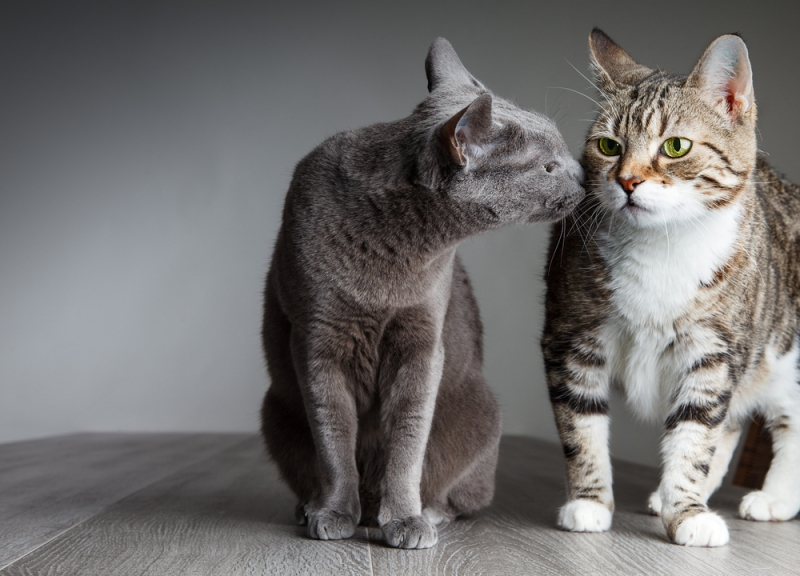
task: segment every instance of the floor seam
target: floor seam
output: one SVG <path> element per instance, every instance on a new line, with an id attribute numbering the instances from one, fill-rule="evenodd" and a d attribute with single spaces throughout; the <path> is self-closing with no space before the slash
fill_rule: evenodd
<path id="1" fill-rule="evenodd" d="M 120 502 L 139 492 L 148 488 L 154 484 L 161 481 L 170 476 L 178 473 L 192 466 L 216 456 L 223 451 L 234 447 L 251 440 L 249 437 L 224 447 L 208 456 L 194 461 L 179 469 L 168 473 L 129 493 L 108 504 L 93 514 L 71 526 L 67 528 L 21 555 L 5 565 L 0 567 L 0 571 L 4 571 L 53 541 L 61 537 L 99 515 Z"/>
<path id="2" fill-rule="evenodd" d="M 118 500 L 99 510 L 94 514 L 65 529 L 52 537 L 33 548 L 4 566 L 0 567 L 0 572 L 12 566 L 51 542 L 57 539 L 95 517 L 106 510 L 106 509 L 120 500 Z"/>
<path id="3" fill-rule="evenodd" d="M 368 526 L 366 529 L 367 541 L 368 558 L 369 564 L 369 568 L 370 576 L 374 576 L 374 572 L 372 559 L 371 548 L 370 530 Z"/>

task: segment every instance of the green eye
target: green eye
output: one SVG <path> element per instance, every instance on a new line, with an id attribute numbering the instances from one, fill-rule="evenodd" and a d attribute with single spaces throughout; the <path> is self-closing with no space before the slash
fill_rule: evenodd
<path id="1" fill-rule="evenodd" d="M 612 139 L 603 137 L 599 139 L 598 144 L 599 149 L 601 153 L 607 156 L 615 156 L 620 155 L 621 151 L 621 147 L 620 143 Z"/>
<path id="2" fill-rule="evenodd" d="M 687 154 L 690 150 L 692 146 L 692 141 L 686 138 L 674 137 L 665 141 L 662 146 L 662 150 L 669 158 L 678 158 Z"/>

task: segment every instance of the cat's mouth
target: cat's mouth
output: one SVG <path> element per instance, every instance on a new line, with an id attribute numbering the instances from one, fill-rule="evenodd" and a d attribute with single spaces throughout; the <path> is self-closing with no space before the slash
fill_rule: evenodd
<path id="1" fill-rule="evenodd" d="M 637 204 L 633 197 L 629 196 L 626 202 L 622 205 L 621 210 L 626 211 L 634 215 L 642 214 L 650 212 L 650 211 L 639 204 Z"/>

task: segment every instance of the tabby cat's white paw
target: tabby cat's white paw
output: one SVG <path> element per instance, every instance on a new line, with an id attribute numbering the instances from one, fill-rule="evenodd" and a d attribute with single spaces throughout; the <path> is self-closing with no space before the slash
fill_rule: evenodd
<path id="1" fill-rule="evenodd" d="M 729 540 L 729 534 L 726 524 L 722 518 L 715 513 L 711 512 L 702 512 L 683 521 L 676 531 L 674 540 L 676 544 L 688 546 L 694 546 L 713 547 L 725 545 Z"/>
<path id="2" fill-rule="evenodd" d="M 605 531 L 609 529 L 611 525 L 612 515 L 611 511 L 604 505 L 591 500 L 574 500 L 569 502 L 560 509 L 558 519 L 558 526 L 563 529 L 578 532 L 596 532 Z"/>
<path id="3" fill-rule="evenodd" d="M 742 518 L 759 521 L 783 521 L 792 519 L 798 512 L 798 507 L 796 503 L 781 499 L 763 491 L 755 491 L 748 494 L 743 498 L 739 508 L 739 513 Z"/>
<path id="4" fill-rule="evenodd" d="M 648 500 L 648 510 L 651 515 L 660 516 L 662 508 L 662 503 L 660 495 L 658 491 L 654 491 L 650 496 Z"/>

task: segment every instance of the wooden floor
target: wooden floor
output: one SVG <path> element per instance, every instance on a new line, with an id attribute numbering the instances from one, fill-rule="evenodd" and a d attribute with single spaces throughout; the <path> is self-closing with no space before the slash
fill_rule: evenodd
<path id="1" fill-rule="evenodd" d="M 524 437 L 507 437 L 503 440 L 494 505 L 477 516 L 456 521 L 441 532 L 438 546 L 426 551 L 400 551 L 383 546 L 380 530 L 360 528 L 352 539 L 332 543 L 307 539 L 304 528 L 294 525 L 294 499 L 266 458 L 258 437 L 247 435 L 175 435 L 87 434 L 0 445 L 0 575 L 236 575 L 485 574 L 497 575 L 632 574 L 776 575 L 800 573 L 800 521 L 766 524 L 738 520 L 734 514 L 744 490 L 728 486 L 711 502 L 729 521 L 731 544 L 719 549 L 682 548 L 666 542 L 660 520 L 646 514 L 644 505 L 657 480 L 656 470 L 618 461 L 615 466 L 616 514 L 611 532 L 599 534 L 570 534 L 554 528 L 555 511 L 563 499 L 563 457 L 558 446 Z"/>

